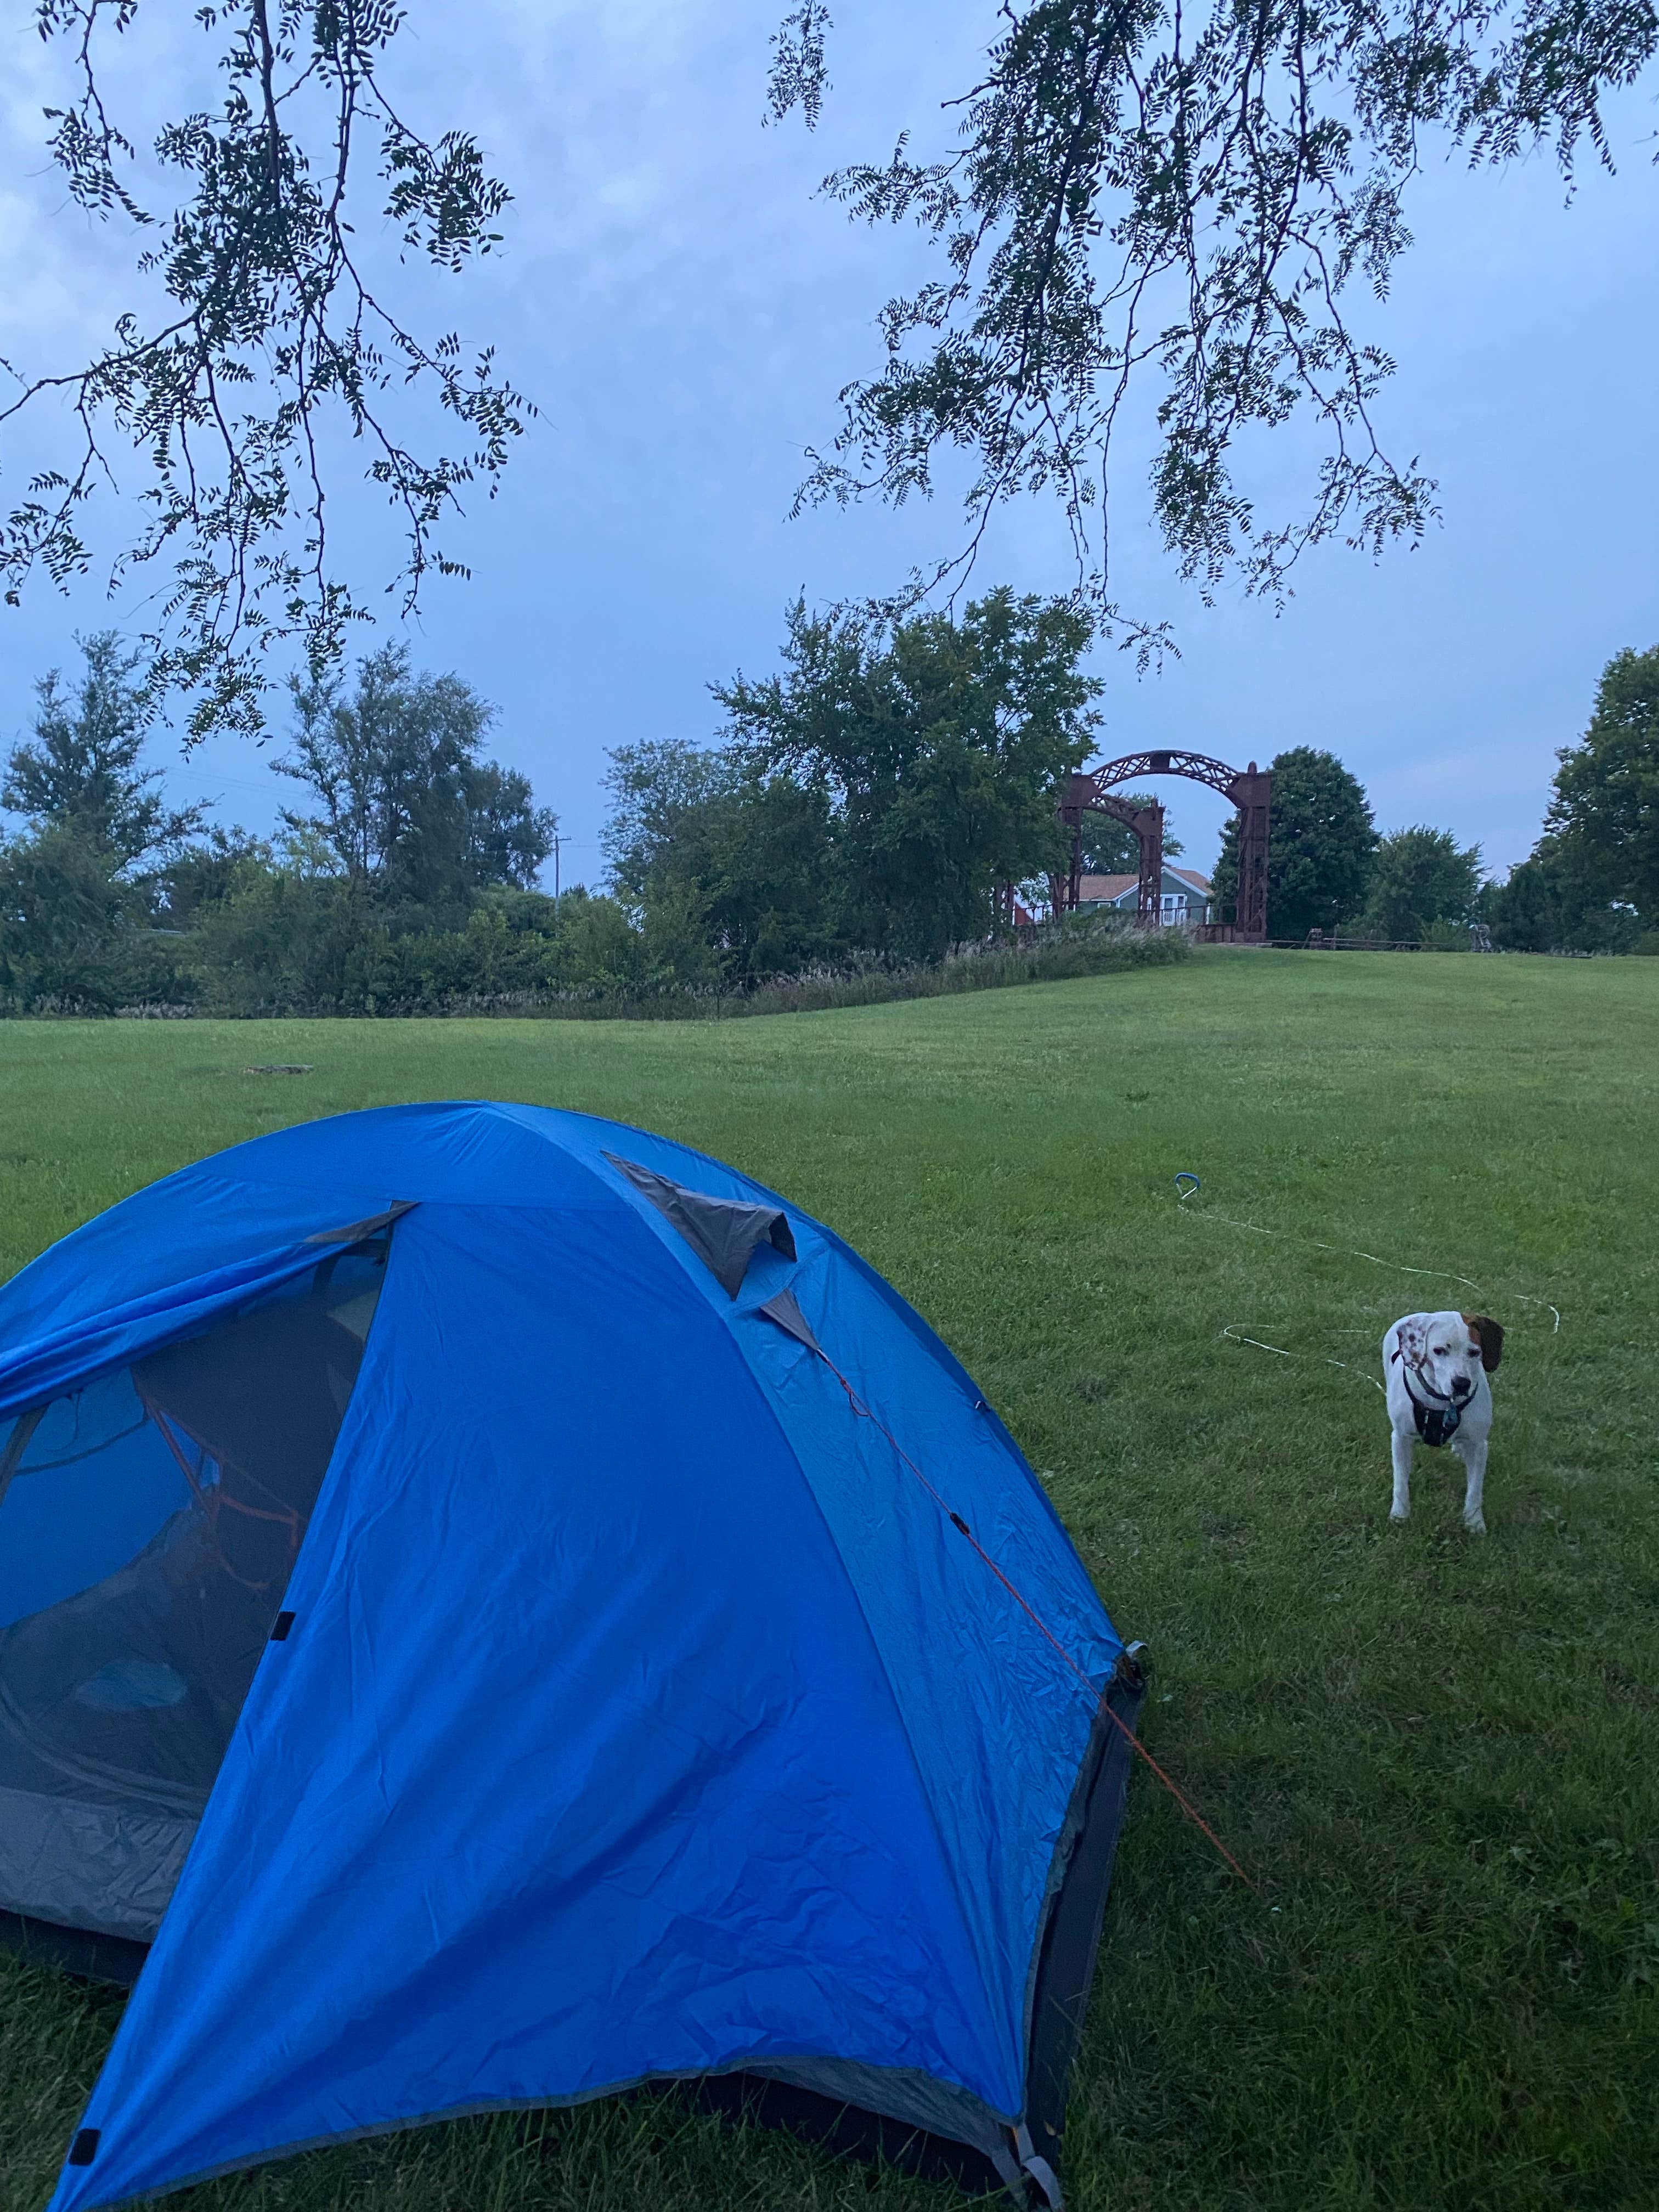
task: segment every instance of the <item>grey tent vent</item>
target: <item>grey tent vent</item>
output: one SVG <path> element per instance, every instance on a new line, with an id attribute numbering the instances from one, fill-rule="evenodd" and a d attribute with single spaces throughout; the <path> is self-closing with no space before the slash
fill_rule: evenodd
<path id="1" fill-rule="evenodd" d="M 822 1356 L 822 1350 L 792 1291 L 786 1289 L 755 1310 L 762 1316 L 770 1321 L 812 1352 Z"/>
<path id="2" fill-rule="evenodd" d="M 304 1241 L 309 1244 L 339 1244 L 350 1245 L 363 1242 L 387 1229 L 417 1204 L 416 1200 L 395 1200 L 381 1212 L 341 1227 L 316 1232 Z"/>
<path id="3" fill-rule="evenodd" d="M 751 1258 L 758 1247 L 766 1243 L 791 1261 L 797 1258 L 793 1237 L 785 1213 L 775 1206 L 713 1198 L 609 1152 L 604 1155 L 672 1224 L 718 1279 L 731 1298 L 738 1295 Z"/>

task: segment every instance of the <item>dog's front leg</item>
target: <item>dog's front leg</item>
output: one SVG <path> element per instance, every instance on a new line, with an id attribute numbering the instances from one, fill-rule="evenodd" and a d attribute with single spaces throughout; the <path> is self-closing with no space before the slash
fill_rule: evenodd
<path id="1" fill-rule="evenodd" d="M 1413 1449 L 1413 1437 L 1396 1430 L 1392 1432 L 1393 1494 L 1390 1518 L 1401 1522 L 1410 1516 L 1409 1480 Z"/>
<path id="2" fill-rule="evenodd" d="M 1484 1480 L 1487 1452 L 1486 1440 L 1460 1440 L 1459 1448 L 1465 1464 L 1467 1478 L 1463 1516 L 1466 1528 L 1472 1533 L 1484 1534 L 1487 1532 L 1482 1511 Z"/>

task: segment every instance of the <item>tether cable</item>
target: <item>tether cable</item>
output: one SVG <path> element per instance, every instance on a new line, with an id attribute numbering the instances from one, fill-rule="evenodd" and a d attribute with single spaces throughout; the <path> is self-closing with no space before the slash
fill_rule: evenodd
<path id="1" fill-rule="evenodd" d="M 947 1518 L 1039 1631 L 1086 1692 L 1091 1701 L 1106 1717 L 1229 1867 L 1254 1894 L 1258 1887 L 1213 1830 L 1125 1722 L 1112 1709 L 1108 1699 L 1018 1588 L 975 1535 L 967 1520 L 950 1506 L 949 1503 L 819 1345 L 817 1353 L 842 1387 L 855 1417 L 870 1422 L 890 1445 L 897 1459 L 913 1474 Z"/>
<path id="2" fill-rule="evenodd" d="M 1341 1248 L 1329 1243 L 1231 1218 L 1202 1208 L 1185 1218 L 1217 1222 L 1249 1233 L 1290 1241 L 1307 1248 L 1359 1259 L 1394 1271 L 1455 1282 L 1484 1297 L 1489 1295 L 1482 1285 L 1452 1271 L 1427 1268 L 1398 1261 L 1354 1248 Z M 1188 1200 L 1202 1188 L 1199 1177 L 1184 1170 L 1175 1176 L 1178 1211 L 1185 1213 Z M 1561 1314 L 1549 1301 L 1510 1290 L 1502 1295 L 1516 1303 L 1540 1306 L 1553 1314 L 1553 1334 L 1559 1331 Z"/>
<path id="3" fill-rule="evenodd" d="M 1361 1376 L 1386 1395 L 1386 1386 L 1364 1370 L 1326 1355 L 1299 1352 L 1276 1346 L 1245 1334 L 1236 1325 L 1229 1324 L 1223 1327 L 1220 1335 L 1233 1341 L 1253 1346 L 1287 1358 L 1312 1358 Z"/>

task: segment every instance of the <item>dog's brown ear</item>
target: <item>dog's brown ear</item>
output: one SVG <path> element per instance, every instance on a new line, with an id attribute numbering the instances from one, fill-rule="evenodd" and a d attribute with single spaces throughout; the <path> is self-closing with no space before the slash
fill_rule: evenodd
<path id="1" fill-rule="evenodd" d="M 1503 1327 L 1490 1317 L 1478 1315 L 1464 1314 L 1462 1317 L 1475 1340 L 1480 1352 L 1483 1368 L 1487 1373 L 1495 1370 L 1500 1364 L 1504 1333 Z"/>

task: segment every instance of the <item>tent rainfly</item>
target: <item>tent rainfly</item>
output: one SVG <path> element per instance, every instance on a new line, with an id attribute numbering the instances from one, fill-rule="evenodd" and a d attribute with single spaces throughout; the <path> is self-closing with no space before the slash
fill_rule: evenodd
<path id="1" fill-rule="evenodd" d="M 1066 2073 L 1091 1979 L 1142 1683 L 1060 1522 L 1006 1428 L 918 1315 L 834 1234 L 733 1170 L 665 1139 L 565 1111 L 471 1102 L 357 1112 L 266 1135 L 165 1178 L 71 1234 L 0 1290 L 0 1923 L 76 1970 L 137 1982 L 52 2198 L 53 2212 L 117 2204 L 308 2146 L 468 2112 L 565 2104 L 678 2077 L 712 2098 L 937 2162 L 1054 2205 Z"/>

